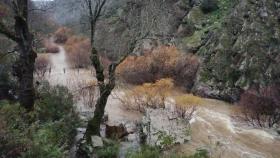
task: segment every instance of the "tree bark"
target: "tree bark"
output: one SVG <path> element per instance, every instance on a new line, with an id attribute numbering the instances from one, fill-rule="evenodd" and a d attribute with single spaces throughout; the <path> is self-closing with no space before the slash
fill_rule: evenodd
<path id="1" fill-rule="evenodd" d="M 104 115 L 105 109 L 107 102 L 108 98 L 110 95 L 112 90 L 106 87 L 105 88 L 105 89 L 101 91 L 100 97 L 99 97 L 95 106 L 94 117 L 88 122 L 87 129 L 85 134 L 87 142 L 90 143 L 91 143 L 91 136 L 97 135 L 100 136 L 100 126 L 102 122 L 102 119 Z"/>
<path id="2" fill-rule="evenodd" d="M 20 56 L 15 66 L 16 75 L 19 81 L 19 101 L 21 106 L 25 107 L 28 111 L 32 111 L 33 109 L 34 102 L 35 98 L 35 92 L 33 83 L 34 81 L 34 75 L 33 77 L 34 69 L 34 65 L 37 55 L 33 49 L 33 35 L 30 33 L 28 23 L 28 0 L 17 0 L 17 6 L 14 7 L 19 9 L 16 11 L 15 22 L 15 34 L 19 37 L 17 41 Z"/>
<path id="3" fill-rule="evenodd" d="M 35 92 L 33 83 L 34 77 L 33 77 L 35 58 L 36 60 L 37 55 L 33 49 L 33 34 L 29 31 L 28 20 L 28 0 L 14 0 L 12 1 L 14 13 L 15 18 L 14 31 L 8 27 L 0 20 L 0 32 L 10 39 L 16 42 L 18 50 L 19 56 L 18 60 L 14 66 L 14 75 L 18 78 L 19 84 L 19 99 L 20 105 L 24 107 L 29 111 L 33 110 L 34 103 L 35 97 Z"/>

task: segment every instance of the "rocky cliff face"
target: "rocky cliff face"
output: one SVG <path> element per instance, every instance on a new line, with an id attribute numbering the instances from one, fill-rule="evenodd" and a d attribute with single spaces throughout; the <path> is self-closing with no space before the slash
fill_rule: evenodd
<path id="1" fill-rule="evenodd" d="M 279 83 L 280 79 L 280 11 L 280 0 L 240 0 L 229 13 L 221 22 L 221 26 L 215 30 L 209 30 L 206 38 L 199 49 L 196 53 L 201 57 L 202 66 L 198 75 L 197 83 L 193 90 L 200 94 L 220 98 L 232 101 L 237 101 L 241 91 L 246 89 L 255 84 L 266 86 L 270 84 Z"/>

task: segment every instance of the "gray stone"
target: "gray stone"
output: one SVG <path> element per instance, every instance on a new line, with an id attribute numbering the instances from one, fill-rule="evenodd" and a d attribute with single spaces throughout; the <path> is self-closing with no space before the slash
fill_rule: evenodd
<path id="1" fill-rule="evenodd" d="M 104 146 L 102 138 L 98 136 L 93 136 L 91 137 L 92 143 L 92 145 L 94 148 L 99 147 L 103 147 Z"/>
<path id="2" fill-rule="evenodd" d="M 164 148 L 162 141 L 160 138 L 160 134 L 164 133 L 164 136 L 174 139 L 169 145 L 182 144 L 186 143 L 187 142 L 191 139 L 189 135 L 186 134 L 186 131 L 189 130 L 189 123 L 184 120 L 174 116 L 174 112 L 170 109 L 146 109 L 146 113 L 142 121 L 143 131 L 144 133 L 147 137 L 147 143 L 151 145 L 158 145 L 162 148 Z"/>

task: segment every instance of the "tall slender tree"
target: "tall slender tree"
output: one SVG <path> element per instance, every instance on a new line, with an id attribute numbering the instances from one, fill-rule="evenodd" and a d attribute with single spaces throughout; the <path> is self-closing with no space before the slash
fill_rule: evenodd
<path id="1" fill-rule="evenodd" d="M 37 55 L 33 48 L 33 36 L 29 29 L 28 20 L 28 6 L 29 0 L 13 0 L 10 5 L 12 12 L 13 10 L 14 18 L 13 28 L 8 27 L 0 18 L 0 33 L 4 35 L 11 40 L 17 43 L 17 49 L 16 49 L 19 54 L 18 60 L 15 64 L 14 69 L 15 74 L 18 79 L 19 83 L 19 99 L 20 105 L 24 107 L 29 111 L 33 110 L 35 96 L 35 92 L 33 83 L 34 77 L 33 78 L 34 65 Z"/>
<path id="2" fill-rule="evenodd" d="M 133 38 L 129 44 L 128 43 L 129 47 L 126 53 L 116 61 L 113 61 L 109 66 L 106 71 L 100 59 L 100 55 L 95 47 L 95 37 L 96 27 L 97 23 L 101 16 L 101 14 L 107 1 L 108 0 L 83 0 L 84 3 L 88 12 L 88 18 L 90 26 L 91 52 L 91 60 L 92 64 L 95 69 L 96 73 L 96 78 L 98 82 L 99 96 L 95 105 L 95 109 L 93 118 L 88 121 L 88 123 L 84 138 L 87 146 L 92 144 L 91 136 L 100 135 L 100 126 L 102 122 L 102 118 L 103 118 L 108 98 L 115 87 L 116 83 L 116 79 L 115 72 L 118 65 L 123 62 L 130 53 L 133 52 L 137 42 L 140 39 Z M 84 149 L 84 145 L 80 144 L 77 154 L 77 157 L 87 157 Z M 104 75 L 107 70 L 108 74 L 108 79 Z"/>

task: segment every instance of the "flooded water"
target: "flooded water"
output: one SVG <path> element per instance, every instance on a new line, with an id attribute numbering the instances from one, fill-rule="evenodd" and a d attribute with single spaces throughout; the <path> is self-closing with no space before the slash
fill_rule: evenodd
<path id="1" fill-rule="evenodd" d="M 203 148 L 211 151 L 211 156 L 215 158 L 280 158 L 280 140 L 276 133 L 272 131 L 267 130 L 263 129 L 258 129 L 251 127 L 246 124 L 239 122 L 232 117 L 234 109 L 233 110 L 233 105 L 230 105 L 221 101 L 205 99 L 205 105 L 197 110 L 195 117 L 191 121 L 191 125 L 192 133 L 191 131 L 192 140 L 191 142 L 180 147 L 180 151 L 184 152 L 188 152 L 193 151 L 198 148 Z"/>
<path id="2" fill-rule="evenodd" d="M 280 140 L 279 136 L 271 131 L 263 129 L 256 129 L 236 121 L 232 118 L 233 106 L 217 100 L 205 99 L 204 101 L 204 105 L 198 108 L 193 119 L 191 121 L 191 134 L 192 140 L 189 142 L 176 148 L 179 152 L 190 154 L 199 148 L 207 149 L 211 154 L 211 158 L 280 158 Z M 91 71 L 82 69 L 78 71 L 69 68 L 66 58 L 66 53 L 61 45 L 59 54 L 50 54 L 50 58 L 52 65 L 51 73 L 46 76 L 52 85 L 62 85 L 66 86 L 74 93 L 78 89 L 84 85 L 82 84 L 95 80 Z M 140 113 L 128 111 L 124 109 L 119 101 L 114 94 L 122 92 L 116 90 L 109 98 L 106 110 L 109 118 L 109 122 L 116 123 L 125 123 L 123 124 L 138 122 L 141 120 L 142 116 Z M 93 107 L 84 106 L 81 102 L 77 102 L 77 110 L 81 113 L 88 113 L 89 115 L 93 113 Z M 124 147 L 129 147 L 125 142 Z"/>

